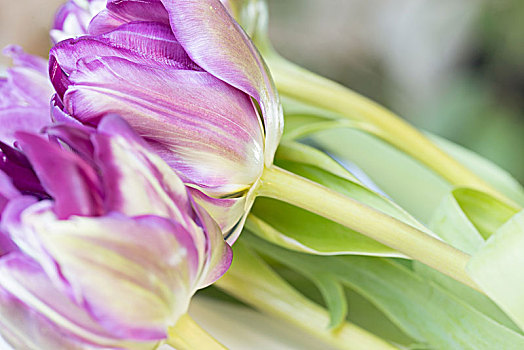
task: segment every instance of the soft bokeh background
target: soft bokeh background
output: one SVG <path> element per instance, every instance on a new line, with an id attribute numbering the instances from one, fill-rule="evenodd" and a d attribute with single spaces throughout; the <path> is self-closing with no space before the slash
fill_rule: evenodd
<path id="1" fill-rule="evenodd" d="M 419 127 L 446 137 L 475 151 L 496 162 L 524 183 L 524 0 L 269 0 L 271 15 L 271 37 L 279 51 L 288 58 L 314 71 L 344 84 L 380 102 L 403 116 Z M 16 42 L 32 53 L 46 55 L 49 45 L 46 31 L 56 7 L 63 0 L 0 0 L 0 47 Z M 3 58 L 0 65 L 9 63 Z"/>
<path id="2" fill-rule="evenodd" d="M 283 55 L 312 70 L 346 85 L 380 102 L 409 120 L 418 127 L 438 134 L 467 147 L 494 161 L 509 171 L 523 183 L 524 179 L 524 0 L 333 0 L 269 0 L 271 12 L 271 37 L 275 45 Z"/>

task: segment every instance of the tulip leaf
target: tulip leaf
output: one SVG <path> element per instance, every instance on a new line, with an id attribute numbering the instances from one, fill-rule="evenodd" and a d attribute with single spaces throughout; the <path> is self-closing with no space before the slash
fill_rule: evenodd
<path id="1" fill-rule="evenodd" d="M 452 186 L 426 167 L 414 159 L 381 140 L 360 130 L 348 129 L 334 129 L 320 132 L 310 136 L 314 143 L 326 152 L 333 156 L 343 164 L 352 164 L 358 166 L 384 192 L 396 203 L 405 209 L 423 223 L 427 223 L 445 195 L 451 190 Z"/>
<path id="2" fill-rule="evenodd" d="M 485 193 L 470 189 L 462 188 L 453 190 L 453 194 L 458 203 L 465 214 L 477 229 L 482 236 L 486 239 L 508 220 L 519 211 Z"/>
<path id="3" fill-rule="evenodd" d="M 400 253 L 357 232 L 315 214 L 289 204 L 272 199 L 264 198 L 257 198 L 251 216 L 247 223 L 247 227 L 258 235 L 278 245 L 294 250 L 320 255 L 351 254 L 381 256 L 391 256 L 402 257 Z M 346 172 L 328 162 L 315 150 L 307 146 L 299 147 L 294 144 L 295 148 L 283 148 L 284 152 L 279 154 L 276 159 L 277 165 L 325 186 L 396 218 L 406 223 L 429 233 L 433 233 L 402 209 L 391 201 L 360 184 L 351 180 L 351 176 Z M 288 159 L 298 160 L 306 158 L 302 163 Z M 332 169 L 332 173 L 325 169 Z"/>
<path id="4" fill-rule="evenodd" d="M 524 206 L 524 188 L 507 172 L 490 161 L 467 149 L 445 139 L 432 134 L 427 134 L 438 146 L 474 172 L 479 176 L 499 190 L 502 193 L 521 205 Z"/>
<path id="5" fill-rule="evenodd" d="M 315 271 L 307 268 L 301 268 L 301 266 L 295 266 L 294 269 L 312 282 L 313 282 L 320 292 L 327 306 L 330 316 L 330 323 L 328 327 L 330 329 L 334 329 L 341 325 L 346 319 L 348 310 L 347 306 L 347 302 L 344 290 L 337 278 L 328 271 L 325 271 L 321 274 L 315 273 Z"/>
<path id="6" fill-rule="evenodd" d="M 245 226 L 261 237 L 273 243 L 290 249 L 319 255 L 350 254 L 388 256 L 401 256 L 398 252 L 359 233 L 327 219 L 292 205 L 277 200 L 266 198 L 257 198 Z"/>
<path id="7" fill-rule="evenodd" d="M 312 181 L 316 182 L 342 194 L 354 199 L 406 223 L 432 234 L 427 228 L 420 223 L 408 213 L 396 204 L 385 197 L 377 193 L 358 183 L 341 177 L 329 172 L 324 169 L 304 163 L 280 160 L 277 160 L 277 165 L 287 170 L 304 177 Z"/>
<path id="8" fill-rule="evenodd" d="M 505 213 L 508 207 L 489 196 L 482 193 L 477 197 L 478 192 L 470 189 L 456 189 L 446 196 L 437 210 L 429 225 L 430 229 L 451 245 L 469 254 L 475 254 L 485 243 L 484 238 L 476 227 L 480 224 L 470 220 L 469 216 L 476 220 L 491 222 L 495 222 L 501 217 L 500 212 Z M 437 283 L 451 293 L 498 322 L 514 330 L 519 329 L 496 304 L 484 295 L 418 262 L 413 262 L 414 269 L 421 275 Z M 484 217 L 478 218 L 479 212 Z M 473 197 L 477 200 L 470 201 Z"/>
<path id="9" fill-rule="evenodd" d="M 400 328 L 416 341 L 429 344 L 430 348 L 486 350 L 497 349 L 524 349 L 524 336 L 508 328 L 482 313 L 436 284 L 418 275 L 412 270 L 392 259 L 354 256 L 317 256 L 294 252 L 275 246 L 254 236 L 245 235 L 243 239 L 258 252 L 292 268 L 298 266 L 302 269 L 308 269 L 318 274 L 328 272 L 338 277 L 339 281 L 359 293 L 381 310 Z"/>
<path id="10" fill-rule="evenodd" d="M 521 211 L 508 221 L 501 227 L 488 239 L 486 243 L 471 259 L 467 267 L 467 271 L 477 284 L 485 291 L 487 295 L 499 305 L 512 319 L 524 331 L 524 274 L 522 270 L 524 263 L 524 211 Z"/>
<path id="11" fill-rule="evenodd" d="M 435 211 L 431 220 L 429 226 L 437 235 L 450 244 L 459 249 L 469 254 L 473 253 L 484 243 L 484 239 L 475 226 L 473 225 L 460 206 L 453 192 L 445 196 L 439 206 Z"/>
<path id="12" fill-rule="evenodd" d="M 337 162 L 334 159 L 323 152 L 304 144 L 296 142 L 281 142 L 275 157 L 279 160 L 298 162 L 317 167 L 325 170 L 333 174 L 354 182 L 359 183 L 358 179 L 349 171 Z"/>

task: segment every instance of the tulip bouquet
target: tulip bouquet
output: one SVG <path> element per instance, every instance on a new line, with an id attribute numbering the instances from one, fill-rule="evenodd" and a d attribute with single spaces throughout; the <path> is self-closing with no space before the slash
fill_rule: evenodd
<path id="1" fill-rule="evenodd" d="M 296 326 L 336 349 L 524 349 L 524 211 L 524 189 L 504 171 L 476 155 L 434 135 L 421 133 L 387 110 L 352 91 L 298 67 L 275 53 L 267 36 L 267 8 L 264 0 L 70 0 L 58 10 L 51 32 L 52 47 L 48 59 L 31 56 L 15 45 L 3 51 L 14 60 L 0 86 L 0 335 L 15 349 L 155 349 L 166 344 L 176 349 L 224 349 L 221 344 L 197 325 L 186 313 L 193 295 L 200 289 L 205 297 L 239 302 Z"/>

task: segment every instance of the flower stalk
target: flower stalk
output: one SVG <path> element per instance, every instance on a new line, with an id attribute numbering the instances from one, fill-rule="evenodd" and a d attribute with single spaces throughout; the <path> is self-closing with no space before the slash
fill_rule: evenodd
<path id="1" fill-rule="evenodd" d="M 233 265 L 223 277 L 215 283 L 217 287 L 234 297 L 264 313 L 284 320 L 337 348 L 343 350 L 392 350 L 397 348 L 384 340 L 349 322 L 344 323 L 334 330 L 327 329 L 330 319 L 327 311 L 298 292 L 275 272 L 241 240 L 234 245 L 234 254 Z"/>
<path id="2" fill-rule="evenodd" d="M 337 113 L 342 117 L 355 121 L 369 123 L 377 128 L 375 135 L 424 164 L 453 185 L 459 187 L 470 187 L 487 193 L 506 202 L 517 209 L 519 206 L 471 171 L 439 148 L 423 134 L 401 118 L 373 101 L 357 93 L 334 82 L 310 72 L 288 61 L 273 51 L 266 42 L 262 51 L 273 76 L 279 93 L 303 102 Z"/>
<path id="3" fill-rule="evenodd" d="M 363 234 L 435 269 L 474 289 L 480 290 L 474 282 L 466 273 L 465 268 L 469 260 L 469 255 L 420 230 L 339 193 L 280 168 L 275 166 L 265 169 L 258 195 L 277 199 L 302 208 L 329 219 Z"/>
<path id="4" fill-rule="evenodd" d="M 223 350 L 227 349 L 202 328 L 187 314 L 184 314 L 178 321 L 175 326 L 171 327 L 168 331 L 168 338 L 165 343 L 171 346 L 178 350 L 198 350 L 202 349 L 211 350 Z"/>

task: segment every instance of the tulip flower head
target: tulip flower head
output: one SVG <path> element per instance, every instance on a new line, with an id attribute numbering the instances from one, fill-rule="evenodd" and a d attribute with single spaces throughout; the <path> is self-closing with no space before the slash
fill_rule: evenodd
<path id="1" fill-rule="evenodd" d="M 0 244 L 0 334 L 18 349 L 152 349 L 167 336 L 167 331 L 186 311 L 191 297 L 196 290 L 213 282 L 227 270 L 231 261 L 230 248 L 224 241 L 218 226 L 201 207 L 192 200 L 185 186 L 177 176 L 121 118 L 109 116 L 100 121 L 97 129 L 59 124 L 46 130 L 52 142 L 31 133 L 16 133 L 17 143 L 24 153 L 3 144 L 0 178 L 0 207 L 1 211 Z M 31 177 L 41 185 L 43 192 L 25 184 L 31 181 L 17 181 L 17 176 Z"/>
<path id="2" fill-rule="evenodd" d="M 50 74 L 56 93 L 56 105 L 60 108 L 62 120 L 72 119 L 85 125 L 96 126 L 105 115 L 117 114 L 122 116 L 180 176 L 195 197 L 210 213 L 227 235 L 230 242 L 235 240 L 254 198 L 253 194 L 265 166 L 270 166 L 282 132 L 283 116 L 274 85 L 260 56 L 250 39 L 218 0 L 109 0 L 106 9 L 93 18 L 88 29 L 88 35 L 58 43 L 51 51 Z"/>

